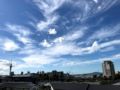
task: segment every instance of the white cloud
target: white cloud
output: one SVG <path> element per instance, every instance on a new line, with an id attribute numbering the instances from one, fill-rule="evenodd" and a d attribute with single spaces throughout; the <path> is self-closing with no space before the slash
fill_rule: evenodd
<path id="1" fill-rule="evenodd" d="M 92 60 L 83 60 L 85 61 L 76 60 L 72 61 L 74 60 L 64 61 L 62 61 L 58 63 L 57 62 L 57 66 L 66 67 L 76 66 L 85 65 L 89 65 L 97 63 L 101 63 L 106 60 L 110 60 L 114 62 L 115 60 L 119 60 L 120 58 L 120 54 L 116 54 L 109 57 L 101 58 L 100 58 Z"/>
<path id="2" fill-rule="evenodd" d="M 109 9 L 115 4 L 119 2 L 119 0 L 103 0 L 103 1 L 99 3 L 102 3 L 98 6 L 101 6 L 101 11 L 105 11 Z M 101 0 L 99 0 L 99 1 L 100 1 Z"/>
<path id="3" fill-rule="evenodd" d="M 66 67 L 70 66 L 74 66 L 83 65 L 92 64 L 103 61 L 104 60 L 101 60 L 97 59 L 99 60 L 94 60 L 82 61 L 63 61 L 62 63 L 58 63 L 62 65 L 60 66 Z"/>
<path id="4" fill-rule="evenodd" d="M 110 1 L 106 0 L 102 1 L 94 0 L 77 0 L 76 2 L 73 0 L 51 0 L 53 1 L 49 0 L 33 0 L 33 1 L 40 10 L 40 11 L 43 15 L 45 19 L 46 20 L 41 20 L 36 24 L 37 30 L 42 31 L 46 31 L 49 27 L 49 26 L 53 24 L 58 20 L 60 16 L 59 16 L 57 12 L 56 14 L 56 10 L 60 8 L 65 2 L 70 3 L 78 9 L 80 9 L 80 13 L 77 13 L 77 16 L 79 17 L 75 17 L 75 19 L 78 18 L 81 22 L 88 19 L 89 18 L 97 14 L 98 13 L 104 12 L 105 11 L 112 7 L 115 3 L 117 3 L 118 0 L 108 0 Z"/>
<path id="5" fill-rule="evenodd" d="M 21 49 L 19 49 L 21 50 L 17 53 L 27 55 L 34 54 L 35 54 L 35 53 L 40 51 L 38 47 L 37 49 L 36 46 L 32 44 L 28 44 L 26 45 Z"/>
<path id="6" fill-rule="evenodd" d="M 45 18 L 45 20 L 42 20 L 37 23 L 37 25 L 36 25 L 38 30 L 41 31 L 47 31 L 45 30 L 49 28 L 49 25 L 51 25 L 55 23 L 59 18 L 59 16 L 60 15 L 56 14 L 56 10 L 63 5 L 63 3 L 67 2 L 67 3 L 69 2 L 70 3 L 78 9 L 80 9 L 80 13 L 77 13 L 77 16 L 79 17 L 75 17 L 75 19 L 77 18 L 81 21 L 87 20 L 89 18 L 97 14 L 98 13 L 104 12 L 105 11 L 109 9 L 116 3 L 117 3 L 118 0 L 108 0 L 110 1 L 106 0 L 100 0 L 102 1 L 94 0 L 77 0 L 76 2 L 73 0 L 51 0 L 53 1 L 49 0 L 33 0 L 33 1 L 37 6 L 40 10 Z"/>
<path id="7" fill-rule="evenodd" d="M 65 40 L 64 39 L 63 37 L 59 37 L 57 38 L 52 42 L 57 43 L 61 43 Z"/>
<path id="8" fill-rule="evenodd" d="M 91 53 L 92 53 L 99 50 L 100 48 L 100 47 L 97 41 L 96 41 L 94 42 L 93 42 L 92 46 L 88 48 L 88 52 Z"/>
<path id="9" fill-rule="evenodd" d="M 98 3 L 98 0 L 92 0 L 96 3 Z"/>
<path id="10" fill-rule="evenodd" d="M 94 53 L 98 51 L 102 51 L 103 49 L 107 51 L 108 51 L 108 47 L 112 47 L 116 45 L 119 45 L 120 44 L 120 40 L 115 40 L 107 42 L 99 43 L 96 41 L 95 40 L 91 46 L 82 47 L 84 46 L 81 47 L 81 45 L 79 46 L 75 41 L 78 39 L 82 38 L 84 36 L 85 32 L 84 30 L 77 30 L 79 31 L 71 32 L 61 37 L 59 37 L 48 43 L 48 41 L 44 40 L 44 42 L 42 42 L 42 45 L 45 47 L 50 47 L 42 51 L 43 54 L 51 56 L 55 56 L 70 55 L 81 55 Z"/>
<path id="11" fill-rule="evenodd" d="M 38 7 L 40 9 L 46 20 L 45 21 L 41 21 L 38 23 L 37 24 L 37 28 L 40 32 L 41 31 L 49 27 L 49 25 L 53 24 L 58 18 L 58 15 L 55 14 L 55 10 L 56 10 L 66 1 L 64 0 L 51 0 L 53 1 L 48 0 L 44 1 L 46 0 L 33 0 L 33 1 Z"/>
<path id="12" fill-rule="evenodd" d="M 53 47 L 50 48 L 46 51 L 45 52 L 49 55 L 61 56 L 62 55 L 80 55 L 89 54 L 93 53 L 97 51 L 101 51 L 103 48 L 105 51 L 106 48 L 117 45 L 120 45 L 120 40 L 115 40 L 111 41 L 102 43 L 97 44 L 99 43 L 97 41 L 93 42 L 92 46 L 86 47 L 80 47 L 75 44 L 77 43 L 67 43 L 57 44 Z M 51 52 L 52 51 L 52 53 L 48 53 Z"/>
<path id="13" fill-rule="evenodd" d="M 49 47 L 50 48 L 41 49 L 37 48 L 39 49 L 35 48 L 27 48 L 29 49 L 24 51 L 27 51 L 23 53 L 27 53 L 27 56 L 22 59 L 23 60 L 28 64 L 33 63 L 33 64 L 37 64 L 38 62 L 38 66 L 40 63 L 40 65 L 51 64 L 59 61 L 62 56 L 67 55 L 78 55 L 78 56 L 86 54 L 91 54 L 97 51 L 100 51 L 104 49 L 104 50 L 109 47 L 116 46 L 114 45 L 118 45 L 120 44 L 120 40 L 116 40 L 102 43 L 98 43 L 97 41 L 93 42 L 93 44 L 92 45 L 87 47 L 81 47 L 76 45 L 78 44 L 71 42 L 66 42 L 58 43 L 58 42 L 55 44 L 51 46 L 51 44 L 49 44 L 46 40 L 45 41 L 44 39 L 45 43 L 47 42 L 47 44 L 44 45 L 45 44 L 43 44 L 45 47 Z M 89 63 L 87 64 L 94 62 L 99 62 L 97 61 L 94 61 L 90 62 L 79 62 L 83 64 L 85 63 L 85 64 Z M 70 64 L 75 64 L 71 62 L 70 62 Z"/>
<path id="14" fill-rule="evenodd" d="M 19 41 L 20 41 L 24 44 L 32 43 L 32 40 L 26 37 L 22 37 L 18 35 L 19 36 L 17 36 Z"/>
<path id="15" fill-rule="evenodd" d="M 11 33 L 15 36 L 16 36 L 18 40 L 24 44 L 27 44 L 32 42 L 32 41 L 29 36 L 33 33 L 27 28 L 19 25 L 6 24 L 7 30 L 7 31 Z"/>
<path id="16" fill-rule="evenodd" d="M 27 28 L 23 26 L 11 24 L 6 24 L 6 26 L 9 30 L 10 28 L 10 32 L 15 32 L 13 33 L 20 34 L 22 36 L 29 36 L 27 35 L 31 34 L 30 30 Z"/>
<path id="17" fill-rule="evenodd" d="M 35 65 L 38 66 L 50 64 L 58 64 L 62 66 L 62 65 L 65 66 L 65 64 L 69 66 L 70 64 L 71 66 L 78 65 L 82 65 L 91 64 L 103 61 L 103 60 L 114 59 L 119 58 L 119 55 L 117 55 L 112 58 L 113 57 L 108 58 L 104 58 L 95 60 L 81 61 L 62 61 L 61 56 L 68 55 L 76 55 L 81 56 L 79 55 L 89 54 L 93 53 L 97 51 L 101 51 L 101 50 L 106 48 L 109 47 L 116 45 L 119 45 L 120 43 L 120 41 L 115 40 L 113 41 L 101 43 L 98 43 L 96 40 L 91 46 L 87 47 L 81 47 L 76 45 L 78 44 L 71 42 L 64 42 L 55 44 L 55 45 L 48 48 L 43 49 L 35 48 L 31 48 L 33 47 L 27 48 L 29 49 L 24 51 L 27 51 L 23 53 L 28 53 L 26 54 L 28 55 L 21 59 L 24 61 L 24 64 L 19 66 L 20 69 L 20 67 L 23 68 L 27 68 L 24 66 L 28 65 L 28 67 L 35 67 Z M 45 42 L 47 42 L 46 40 Z M 116 43 L 117 42 L 119 43 Z"/>
<path id="18" fill-rule="evenodd" d="M 81 38 L 81 36 L 82 38 L 84 34 L 84 30 L 76 30 L 72 32 L 64 36 L 63 36 L 65 40 L 70 41 L 76 40 Z"/>
<path id="19" fill-rule="evenodd" d="M 53 47 L 50 48 L 44 51 L 44 54 L 51 56 L 56 56 L 67 55 L 73 53 L 74 53 L 74 49 L 73 45 L 69 44 L 65 43 L 67 44 L 58 44 Z M 52 52 L 52 53 L 51 54 L 51 52 Z"/>
<path id="20" fill-rule="evenodd" d="M 115 50 L 115 47 L 113 46 L 109 46 L 111 47 L 107 47 L 100 50 L 102 52 L 106 52 Z"/>
<path id="21" fill-rule="evenodd" d="M 111 37 L 118 35 L 120 33 L 120 29 L 118 28 L 120 28 L 120 24 L 119 24 L 115 26 L 111 25 L 113 26 L 108 26 L 99 30 L 98 30 L 95 32 L 94 33 L 92 36 L 90 36 L 89 40 L 95 40 L 96 39 L 101 40 Z"/>
<path id="22" fill-rule="evenodd" d="M 86 29 L 82 29 L 74 31 L 75 32 L 71 31 L 71 32 L 67 34 L 57 38 L 52 41 L 48 41 L 45 39 L 39 44 L 43 46 L 44 47 L 50 47 L 48 48 L 43 49 L 34 47 L 32 46 L 34 45 L 30 46 L 26 46 L 30 48 L 26 48 L 23 52 L 27 56 L 21 59 L 26 63 L 24 64 L 29 65 L 31 66 L 29 67 L 34 67 L 34 65 L 38 65 L 39 66 L 48 64 L 52 64 L 58 62 L 60 60 L 61 56 L 68 55 L 76 55 L 81 56 L 79 55 L 89 54 L 93 53 L 97 51 L 102 51 L 100 50 L 105 49 L 107 48 L 115 45 L 119 45 L 120 43 L 120 41 L 118 40 L 108 41 L 110 42 L 99 43 L 96 41 L 95 40 L 91 46 L 84 46 L 84 47 L 77 45 L 76 40 L 82 38 L 84 36 L 85 32 L 85 31 L 87 28 Z M 97 61 L 94 61 L 90 62 L 79 62 L 78 64 L 79 66 L 79 63 L 83 64 L 87 64 L 95 62 L 99 62 Z M 68 66 L 69 64 L 73 65 L 78 63 L 76 62 L 68 62 Z M 23 65 L 23 69 L 25 66 L 25 65 Z M 67 65 L 67 62 L 66 63 Z"/>
<path id="23" fill-rule="evenodd" d="M 66 0 L 51 0 L 53 1 L 47 0 L 33 0 L 33 3 L 34 1 L 36 5 L 43 11 L 44 15 L 50 15 L 51 14 L 62 5 L 65 1 Z"/>
<path id="24" fill-rule="evenodd" d="M 76 6 L 77 10 L 79 8 L 81 12 L 79 14 L 78 12 L 78 17 L 80 17 L 80 19 L 78 19 L 82 22 L 85 21 L 99 13 L 104 12 L 111 8 L 114 4 L 115 4 L 120 0 L 78 0 L 75 2 L 74 0 L 70 0 L 72 5 L 74 5 L 75 8 Z"/>
<path id="25" fill-rule="evenodd" d="M 120 40 L 115 40 L 111 41 L 104 43 L 101 44 L 100 47 L 103 48 L 110 46 L 119 45 L 120 44 Z"/>
<path id="26" fill-rule="evenodd" d="M 104 48 L 104 50 L 108 48 L 109 47 L 115 46 L 116 45 L 120 45 L 120 40 L 115 40 L 111 41 L 102 43 L 97 44 L 99 43 L 96 41 L 93 42 L 92 46 L 81 48 L 82 54 L 89 54 L 93 53 L 97 51 L 102 51 Z"/>
<path id="27" fill-rule="evenodd" d="M 84 28 L 81 29 L 79 30 L 72 31 L 69 33 L 60 37 L 58 37 L 53 40 L 52 40 L 49 42 L 47 40 L 43 40 L 40 44 L 41 45 L 45 47 L 50 47 L 53 46 L 53 47 L 60 46 L 61 47 L 61 46 L 64 46 L 63 44 L 67 44 L 68 43 L 70 44 L 70 43 L 74 43 L 74 41 L 76 41 L 78 39 L 82 38 L 84 35 L 85 34 L 85 31 L 87 28 L 84 27 Z M 53 33 L 54 30 L 55 29 L 51 30 L 52 32 Z M 62 43 L 64 43 L 62 44 Z M 65 46 L 66 47 L 66 45 Z"/>
<path id="28" fill-rule="evenodd" d="M 80 55 L 89 54 L 93 53 L 99 50 L 100 50 L 100 46 L 97 41 L 94 41 L 92 45 L 91 46 L 83 47 L 79 48 L 80 52 L 79 50 L 78 53 L 75 55 Z"/>
<path id="29" fill-rule="evenodd" d="M 49 29 L 48 33 L 51 34 L 57 34 L 57 32 L 55 28 L 53 29 Z"/>
<path id="30" fill-rule="evenodd" d="M 79 29 L 77 30 L 73 30 L 68 33 L 67 34 L 57 38 L 53 40 L 54 43 L 58 43 L 67 42 L 65 43 L 69 42 L 73 42 L 77 40 L 78 39 L 82 38 L 84 36 L 87 29 L 87 27 L 79 27 Z"/>
<path id="31" fill-rule="evenodd" d="M 23 58 L 23 62 L 24 61 L 29 64 L 36 65 L 40 65 L 49 64 L 56 61 L 55 59 L 48 56 L 37 54 L 33 54 L 35 55 L 26 56 L 28 57 Z"/>
<path id="32" fill-rule="evenodd" d="M 60 56 L 65 55 L 67 55 L 73 53 L 73 54 L 76 53 L 72 50 L 76 50 L 75 46 L 73 49 L 73 46 L 69 44 L 57 44 L 57 45 L 49 47 L 49 48 L 42 49 L 36 48 L 36 49 L 31 47 L 29 48 L 27 49 L 29 50 L 24 50 L 25 52 L 22 52 L 25 54 L 26 53 L 26 57 L 22 58 L 22 59 L 25 63 L 30 64 L 30 63 L 33 64 L 31 63 L 36 64 L 40 65 L 39 64 L 41 65 L 50 64 L 56 62 L 60 60 Z"/>
<path id="33" fill-rule="evenodd" d="M 1 45 L 0 43 L 1 49 L 2 49 L 6 51 L 14 51 L 20 49 L 19 45 L 13 41 L 9 39 L 3 39 L 5 40 L 0 40 Z"/>
<path id="34" fill-rule="evenodd" d="M 50 47 L 52 45 L 49 43 L 48 42 L 46 39 L 44 40 L 39 44 L 42 45 L 44 47 Z"/>
<path id="35" fill-rule="evenodd" d="M 45 21 L 41 21 L 37 23 L 37 30 L 41 31 L 45 31 L 45 29 L 47 29 L 49 25 L 53 24 L 58 18 L 58 16 L 50 16 L 52 17 L 47 17 L 47 20 Z"/>

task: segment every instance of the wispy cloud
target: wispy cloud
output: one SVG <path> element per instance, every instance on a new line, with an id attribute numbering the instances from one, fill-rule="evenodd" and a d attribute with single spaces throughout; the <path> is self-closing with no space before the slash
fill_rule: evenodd
<path id="1" fill-rule="evenodd" d="M 20 46 L 12 40 L 7 38 L 3 38 L 5 39 L 0 39 L 0 48 L 4 51 L 14 51 L 20 49 Z"/>
<path id="2" fill-rule="evenodd" d="M 112 46 L 99 50 L 102 52 L 106 52 L 115 50 L 115 47 L 113 46 Z"/>
<path id="3" fill-rule="evenodd" d="M 38 48 L 34 48 L 30 47 L 29 50 L 25 50 L 28 51 L 23 53 L 27 53 L 27 56 L 22 59 L 23 60 L 27 63 L 29 63 L 30 60 L 31 63 L 35 61 L 38 62 L 33 64 L 37 64 L 37 63 L 41 65 L 47 64 L 51 64 L 59 61 L 62 56 L 67 55 L 73 55 L 71 56 L 75 55 L 79 56 L 87 54 L 91 54 L 96 52 L 99 51 L 101 52 L 104 48 L 104 50 L 108 48 L 108 47 L 112 47 L 118 45 L 120 45 L 120 40 L 116 40 L 100 43 L 97 42 L 99 41 L 94 41 L 92 45 L 88 46 L 84 46 L 84 47 L 80 45 L 80 47 L 77 43 L 76 40 L 82 38 L 85 34 L 85 32 L 86 28 L 85 30 L 81 31 L 83 30 L 74 31 L 76 32 L 71 32 L 63 36 L 57 38 L 51 41 L 43 40 L 40 45 L 45 46 L 43 47 L 48 47 L 43 49 Z M 93 63 L 91 62 L 83 62 L 86 63 Z M 71 62 L 70 62 L 70 64 L 75 64 Z M 39 57 L 39 59 L 37 58 L 35 57 Z M 95 62 L 97 61 L 92 61 Z M 107 53 L 107 50 L 106 51 Z M 49 63 L 46 63 L 47 62 Z"/>
<path id="4" fill-rule="evenodd" d="M 94 64 L 97 63 L 101 63 L 106 60 L 111 60 L 112 61 L 119 60 L 120 58 L 120 54 L 114 54 L 116 55 L 112 55 L 111 57 L 100 58 L 93 60 L 83 60 L 85 61 L 75 60 L 66 61 L 62 61 L 59 63 L 55 65 L 57 65 L 63 67 L 68 67 L 75 66 L 88 65 Z M 59 64 L 60 65 L 58 65 L 58 64 Z"/>
<path id="5" fill-rule="evenodd" d="M 64 39 L 68 41 L 71 41 L 79 39 L 83 37 L 85 33 L 86 28 L 85 30 L 84 28 L 83 30 L 75 30 L 71 32 L 66 35 L 63 36 Z"/>
<path id="6" fill-rule="evenodd" d="M 100 40 L 101 41 L 102 40 L 110 38 L 108 37 L 112 37 L 118 35 L 119 35 L 120 31 L 120 24 L 118 24 L 114 26 L 112 25 L 110 25 L 106 27 L 102 27 L 101 29 L 94 32 L 92 36 L 90 36 L 89 40 Z"/>
<path id="7" fill-rule="evenodd" d="M 83 48 L 81 48 L 82 54 L 89 54 L 93 53 L 97 51 L 102 51 L 102 49 L 105 49 L 112 46 L 120 45 L 120 40 L 115 40 L 111 41 L 102 43 L 99 43 L 96 41 L 93 42 L 92 46 L 87 47 Z"/>
<path id="8" fill-rule="evenodd" d="M 37 22 L 37 29 L 40 31 L 44 30 L 45 31 L 44 29 L 49 28 L 49 25 L 53 24 L 58 18 L 58 16 L 55 12 L 55 10 L 56 10 L 66 1 L 64 0 L 51 0 L 53 1 L 47 0 L 33 0 L 33 1 L 38 7 L 41 11 L 46 20 L 40 21 L 39 22 L 38 24 Z"/>
<path id="9" fill-rule="evenodd" d="M 50 56 L 57 57 L 55 56 L 59 57 L 63 55 L 71 55 L 76 53 L 79 48 L 78 49 L 74 43 L 59 43 L 61 44 L 56 44 L 56 45 L 43 51 L 44 54 Z M 52 53 L 51 54 L 51 52 L 52 52 Z"/>
<path id="10" fill-rule="evenodd" d="M 108 0 L 110 1 L 106 0 L 75 0 L 77 1 L 71 0 L 51 0 L 53 1 L 46 0 L 42 1 L 44 0 L 33 0 L 37 6 L 38 6 L 42 13 L 45 18 L 45 20 L 43 20 L 38 23 L 37 24 L 38 30 L 41 30 L 39 31 L 43 30 L 45 31 L 46 29 L 44 28 L 49 28 L 49 24 L 50 25 L 54 24 L 57 20 L 61 18 L 61 17 L 57 12 L 56 14 L 56 10 L 60 8 L 65 2 L 69 4 L 71 7 L 72 5 L 74 9 L 75 8 L 79 10 L 79 12 L 75 13 L 71 13 L 74 15 L 72 16 L 76 15 L 74 16 L 76 17 L 71 17 L 76 20 L 80 20 L 81 22 L 85 21 L 99 13 L 101 13 L 107 11 L 109 9 L 118 2 L 120 1 L 118 0 Z"/>
<path id="11" fill-rule="evenodd" d="M 10 24 L 6 24 L 7 31 L 11 33 L 15 36 L 16 36 L 16 37 L 18 40 L 19 41 L 23 43 L 23 44 L 27 44 L 32 42 L 32 38 L 31 40 L 29 36 L 33 33 L 28 29 L 28 28 L 23 26 Z"/>
<path id="12" fill-rule="evenodd" d="M 120 40 L 114 40 L 112 41 L 106 42 L 101 44 L 100 47 L 102 48 L 115 45 L 119 45 L 120 44 Z"/>
<path id="13" fill-rule="evenodd" d="M 75 43 L 67 43 L 69 42 L 65 43 L 57 44 L 53 47 L 49 48 L 45 50 L 44 51 L 45 54 L 50 55 L 56 56 L 69 55 L 76 55 L 80 56 L 78 55 L 90 54 L 95 53 L 97 51 L 101 51 L 101 50 L 112 46 L 119 45 L 120 45 L 120 40 L 115 40 L 111 41 L 102 43 L 98 43 L 96 40 L 92 45 L 93 46 L 83 47 L 77 46 L 77 44 Z M 51 52 L 53 53 L 50 53 Z"/>
<path id="14" fill-rule="evenodd" d="M 83 35 L 82 31 L 77 32 L 79 31 L 72 33 L 69 35 L 68 34 L 65 36 L 63 36 L 67 38 L 66 39 L 65 41 L 61 41 L 64 39 L 62 37 L 58 39 L 58 38 L 52 41 L 48 42 L 46 39 L 41 42 L 40 45 L 44 46 L 42 47 L 48 47 L 43 49 L 39 48 L 33 48 L 33 46 L 32 46 L 26 50 L 23 50 L 27 52 L 22 52 L 27 55 L 28 56 L 26 56 L 23 58 L 22 59 L 25 63 L 38 64 L 42 65 L 46 64 L 50 64 L 56 62 L 58 62 L 59 61 L 61 57 L 59 56 L 72 54 L 76 53 L 75 49 L 76 50 L 78 49 L 74 43 L 68 41 L 72 41 L 74 40 L 82 37 Z M 70 39 L 70 37 L 72 34 L 72 39 Z"/>
<path id="15" fill-rule="evenodd" d="M 90 18 L 91 17 L 95 16 L 96 14 L 104 12 L 111 8 L 112 6 L 118 2 L 120 1 L 118 0 L 113 0 L 115 1 L 111 0 L 77 0 L 75 3 L 74 0 L 71 0 L 71 3 L 74 3 L 74 6 L 79 8 L 81 12 L 80 12 L 78 16 L 80 19 L 78 19 L 82 22 Z"/>
<path id="16" fill-rule="evenodd" d="M 70 42 L 74 42 L 78 39 L 79 39 L 83 38 L 88 28 L 89 27 L 85 27 L 84 26 L 80 27 L 76 29 L 74 27 L 74 30 L 72 30 L 66 34 L 62 36 L 58 37 L 53 40 L 53 42 L 58 43 L 67 42 L 65 43 Z"/>
<path id="17" fill-rule="evenodd" d="M 35 65 L 39 65 L 52 64 L 50 63 L 57 61 L 55 59 L 48 56 L 37 54 L 33 54 L 35 55 L 31 55 L 27 57 L 23 58 L 23 59 L 26 63 Z"/>
<path id="18" fill-rule="evenodd" d="M 65 35 L 55 38 L 53 42 L 57 43 L 61 42 L 59 43 L 64 42 L 68 42 L 77 41 L 75 40 L 79 39 L 83 37 L 85 32 L 84 33 L 84 29 L 83 31 L 81 30 L 74 30 L 76 31 L 71 31 L 71 32 Z"/>
<path id="19" fill-rule="evenodd" d="M 83 29 L 72 31 L 68 33 L 67 34 L 57 38 L 49 41 L 46 39 L 45 39 L 40 43 L 38 43 L 44 47 L 48 47 L 46 48 L 41 48 L 35 47 L 32 45 L 26 47 L 26 50 L 24 47 L 24 51 L 22 50 L 21 52 L 27 56 L 24 57 L 20 59 L 24 61 L 24 64 L 29 64 L 27 65 L 31 64 L 31 67 L 35 65 L 39 65 L 42 66 L 40 65 L 52 64 L 57 62 L 62 59 L 60 58 L 65 55 L 73 55 L 71 56 L 75 55 L 79 56 L 87 54 L 91 54 L 96 52 L 98 51 L 102 51 L 102 50 L 107 48 L 110 47 L 117 45 L 119 45 L 120 44 L 120 40 L 115 40 L 107 42 L 99 43 L 97 42 L 99 41 L 94 41 L 92 45 L 86 46 L 83 47 L 83 46 L 76 44 L 81 42 L 76 42 L 76 40 L 81 38 L 84 37 L 85 33 L 88 28 L 83 28 Z M 73 65 L 78 64 L 78 66 L 81 62 L 81 64 L 86 64 L 98 62 L 97 60 L 92 60 L 94 61 L 78 62 L 80 63 L 76 62 L 68 62 L 68 66 L 69 64 Z M 23 69 L 25 66 L 26 65 L 23 65 Z M 66 63 L 67 65 L 67 62 Z"/>
<path id="20" fill-rule="evenodd" d="M 29 52 L 29 53 L 26 54 L 28 55 L 20 59 L 24 61 L 24 63 L 23 64 L 19 64 L 18 67 L 20 68 L 27 68 L 26 65 L 29 67 L 32 67 L 45 65 L 50 64 L 48 65 L 53 64 L 62 64 L 60 65 L 66 67 L 69 66 L 81 65 L 92 64 L 97 63 L 102 61 L 110 59 L 110 60 L 114 60 L 115 59 L 120 58 L 118 54 L 113 56 L 109 58 L 102 58 L 102 59 L 100 58 L 96 60 L 91 60 L 81 61 L 77 60 L 79 61 L 70 61 L 72 60 L 66 61 L 64 57 L 64 62 L 62 58 L 61 60 L 61 56 L 66 55 L 80 55 L 93 53 L 98 50 L 102 50 L 100 49 L 103 48 L 115 45 L 119 45 L 120 43 L 120 41 L 118 40 L 114 40 L 114 41 L 102 43 L 100 44 L 97 43 L 97 41 L 93 43 L 94 44 L 90 47 L 79 47 L 75 45 L 77 44 L 73 43 L 64 43 L 56 44 L 56 45 L 46 49 L 41 49 L 35 48 L 37 49 L 30 47 L 29 50 L 27 50 L 25 50 Z M 17 67 L 14 67 L 14 68 L 16 71 Z M 29 51 L 30 50 L 31 50 L 30 53 Z"/>
<path id="21" fill-rule="evenodd" d="M 45 15 L 50 15 L 51 14 L 62 5 L 65 1 L 66 0 L 51 0 L 53 1 L 47 0 L 33 0 L 33 2 L 35 2 L 37 6 L 41 9 L 45 16 L 48 17 L 48 16 Z"/>
<path id="22" fill-rule="evenodd" d="M 52 16 L 46 19 L 48 20 L 45 21 L 41 21 L 38 23 L 37 24 L 37 30 L 42 31 L 47 31 L 44 29 L 48 29 L 49 27 L 49 25 L 53 24 L 57 19 L 59 17 L 55 16 Z"/>

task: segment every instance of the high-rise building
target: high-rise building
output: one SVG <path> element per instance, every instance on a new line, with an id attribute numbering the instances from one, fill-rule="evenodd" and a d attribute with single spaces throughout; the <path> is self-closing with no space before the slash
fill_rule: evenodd
<path id="1" fill-rule="evenodd" d="M 103 76 L 109 78 L 111 77 L 112 78 L 116 77 L 115 76 L 115 72 L 114 65 L 112 61 L 104 61 L 102 65 L 103 71 Z"/>

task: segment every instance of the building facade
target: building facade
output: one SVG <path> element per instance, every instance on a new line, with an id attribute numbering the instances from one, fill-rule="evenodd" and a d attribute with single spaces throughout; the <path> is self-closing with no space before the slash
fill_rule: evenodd
<path id="1" fill-rule="evenodd" d="M 104 61 L 102 65 L 103 71 L 103 76 L 109 78 L 114 78 L 115 76 L 115 72 L 114 65 L 112 61 Z"/>

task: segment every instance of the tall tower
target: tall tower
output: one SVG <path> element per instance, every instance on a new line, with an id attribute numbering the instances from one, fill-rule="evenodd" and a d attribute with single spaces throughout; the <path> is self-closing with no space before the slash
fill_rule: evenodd
<path id="1" fill-rule="evenodd" d="M 12 66 L 12 59 L 9 65 L 9 70 L 10 68 L 9 73 L 10 77 L 11 76 L 13 64 Z"/>
<path id="2" fill-rule="evenodd" d="M 103 71 L 103 76 L 109 78 L 114 78 L 115 76 L 115 72 L 114 65 L 112 61 L 104 61 L 102 65 Z"/>

